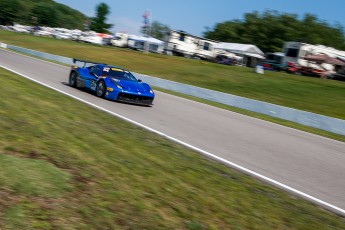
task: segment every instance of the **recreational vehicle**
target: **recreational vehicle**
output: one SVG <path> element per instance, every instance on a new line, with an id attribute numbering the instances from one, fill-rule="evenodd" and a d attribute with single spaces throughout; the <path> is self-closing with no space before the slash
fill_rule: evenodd
<path id="1" fill-rule="evenodd" d="M 111 43 L 113 46 L 122 47 L 127 47 L 128 43 L 128 39 L 129 35 L 127 33 L 123 33 L 119 32 L 120 33 L 116 33 L 114 37 L 111 41 Z"/>
<path id="2" fill-rule="evenodd" d="M 108 45 L 108 44 L 113 37 L 112 35 L 107 34 L 99 33 L 92 31 L 88 31 L 86 32 L 82 32 L 79 38 L 79 41 L 93 44 L 102 45 Z"/>
<path id="3" fill-rule="evenodd" d="M 167 54 L 180 56 L 197 58 L 211 60 L 215 59 L 214 47 L 218 42 L 208 39 L 192 35 L 182 31 L 170 30 L 166 35 L 164 40 L 165 42 L 165 50 Z"/>
<path id="4" fill-rule="evenodd" d="M 164 48 L 164 42 L 160 40 L 156 39 L 152 37 L 147 37 L 134 35 L 130 35 L 125 33 L 116 33 L 114 38 L 111 40 L 111 44 L 118 47 L 127 47 L 136 50 L 151 52 L 158 53 L 162 53 Z"/>
<path id="5" fill-rule="evenodd" d="M 337 50 L 331 47 L 327 47 L 322 45 L 313 45 L 305 43 L 297 42 L 286 42 L 284 45 L 284 53 L 285 55 L 283 59 L 283 63 L 287 65 L 288 62 L 291 62 L 296 63 L 302 66 L 306 66 L 318 68 L 318 66 L 315 66 L 308 61 L 304 59 L 307 55 L 310 55 L 325 54 L 333 58 L 336 58 L 345 59 L 345 52 L 343 51 Z M 332 68 L 332 66 L 326 64 L 322 67 L 328 68 Z"/>

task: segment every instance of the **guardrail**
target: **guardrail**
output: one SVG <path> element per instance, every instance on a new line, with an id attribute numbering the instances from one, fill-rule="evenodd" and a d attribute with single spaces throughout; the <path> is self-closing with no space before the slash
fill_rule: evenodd
<path id="1" fill-rule="evenodd" d="M 335 118 L 290 108 L 269 103 L 229 94 L 207 89 L 189 85 L 141 74 L 137 73 L 133 73 L 139 78 L 153 86 L 154 86 L 180 93 L 197 97 L 211 101 L 217 102 L 251 111 L 294 122 L 307 126 L 316 128 L 343 135 L 345 135 L 345 120 Z M 0 47 L 9 49 L 35 56 L 41 58 L 66 64 L 73 65 L 72 58 L 65 57 L 46 53 L 11 45 L 0 43 Z"/>

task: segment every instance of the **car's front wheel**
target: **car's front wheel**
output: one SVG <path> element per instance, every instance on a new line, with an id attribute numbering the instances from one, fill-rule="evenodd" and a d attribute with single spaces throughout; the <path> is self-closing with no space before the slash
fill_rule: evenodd
<path id="1" fill-rule="evenodd" d="M 76 87 L 77 85 L 77 73 L 75 72 L 71 72 L 70 74 L 69 81 L 69 85 L 73 87 Z"/>
<path id="2" fill-rule="evenodd" d="M 96 89 L 96 93 L 98 97 L 104 97 L 104 96 L 106 92 L 106 87 L 104 81 L 103 82 L 102 80 L 98 82 L 97 85 Z"/>

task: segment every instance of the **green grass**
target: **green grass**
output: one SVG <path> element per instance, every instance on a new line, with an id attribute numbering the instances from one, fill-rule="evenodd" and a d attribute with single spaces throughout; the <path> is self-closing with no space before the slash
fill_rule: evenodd
<path id="1" fill-rule="evenodd" d="M 254 99 L 334 117 L 342 119 L 345 119 L 345 86 L 344 82 L 292 75 L 280 72 L 272 72 L 266 71 L 264 75 L 255 74 L 252 69 L 244 67 L 222 65 L 196 60 L 156 54 L 146 54 L 130 50 L 111 47 L 103 47 L 69 41 L 58 40 L 51 38 L 34 37 L 30 35 L 26 35 L 5 31 L 0 31 L 0 41 L 7 43 L 41 51 L 60 55 L 109 63 L 125 67 L 133 71 L 175 81 Z"/>
<path id="2" fill-rule="evenodd" d="M 24 194 L 40 196 L 55 197 L 57 196 L 70 187 L 69 180 L 69 174 L 56 167 L 52 164 L 46 161 L 40 160 L 36 160 L 6 155 L 0 155 L 0 166 L 1 170 L 0 179 L 0 187 L 7 187 L 16 193 L 20 193 Z M 11 152 L 11 148 L 7 146 L 6 150 Z"/>
<path id="3" fill-rule="evenodd" d="M 1 179 L 0 194 L 0 229 L 345 229 L 345 220 L 302 199 L 297 198 L 218 163 L 211 161 L 188 149 L 103 112 L 9 72 L 1 70 L 0 75 L 0 156 L 0 175 Z M 16 184 L 31 184 L 28 188 L 18 190 Z"/>

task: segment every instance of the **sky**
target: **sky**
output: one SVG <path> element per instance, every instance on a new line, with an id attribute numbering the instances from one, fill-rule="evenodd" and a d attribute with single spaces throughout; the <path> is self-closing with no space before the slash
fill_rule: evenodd
<path id="1" fill-rule="evenodd" d="M 345 28 L 345 0 L 246 0 L 215 0 L 211 1 L 199 0 L 101 0 L 55 0 L 55 1 L 69 6 L 80 11 L 87 16 L 91 17 L 95 16 L 95 11 L 96 5 L 102 2 L 106 3 L 110 8 L 111 13 L 108 16 L 107 23 L 111 23 L 115 25 L 110 32 L 126 32 L 130 34 L 140 35 L 140 28 L 143 24 L 143 16 L 146 10 L 151 12 L 151 21 L 156 21 L 168 25 L 171 29 L 178 30 L 182 30 L 197 36 L 202 36 L 208 26 L 211 30 L 218 23 L 236 19 L 243 20 L 244 14 L 256 11 L 260 13 L 266 10 L 274 10 L 283 13 L 297 14 L 300 20 L 307 12 L 316 15 L 319 20 L 325 21 L 331 25 L 340 24 Z"/>

